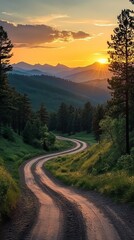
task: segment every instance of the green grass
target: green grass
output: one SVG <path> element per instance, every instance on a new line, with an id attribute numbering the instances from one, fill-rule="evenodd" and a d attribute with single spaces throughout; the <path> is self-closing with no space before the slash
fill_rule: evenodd
<path id="1" fill-rule="evenodd" d="M 55 151 L 61 151 L 69 149 L 74 147 L 74 143 L 70 141 L 66 140 L 62 141 L 63 140 L 56 139 L 56 141 L 52 149 L 50 150 Z"/>
<path id="2" fill-rule="evenodd" d="M 21 163 L 30 158 L 36 155 L 43 154 L 41 153 L 45 152 L 39 149 L 36 149 L 24 143 L 23 142 L 21 137 L 20 137 L 16 134 L 14 134 L 14 141 L 9 141 L 1 137 L 0 138 L 0 223 L 4 218 L 5 216 L 9 215 L 11 210 L 15 207 L 20 195 L 19 184 L 18 185 L 19 179 L 19 174 L 18 169 Z"/>
<path id="3" fill-rule="evenodd" d="M 58 133 L 56 131 L 57 135 L 61 135 L 68 138 L 72 138 L 80 140 L 85 142 L 91 146 L 92 145 L 96 143 L 96 141 L 94 135 L 92 133 L 88 134 L 85 132 L 80 132 L 69 136 L 68 134 L 64 134 Z"/>
<path id="4" fill-rule="evenodd" d="M 18 172 L 18 168 L 23 161 L 37 155 L 45 153 L 44 152 L 44 151 L 40 149 L 37 149 L 29 145 L 25 144 L 22 140 L 23 139 L 16 134 L 13 136 L 15 137 L 15 141 L 13 142 L 7 140 L 3 138 L 0 138 L 0 156 L 1 156 L 0 160 L 0 164 L 3 164 L 13 177 L 14 178 L 18 180 L 19 176 Z"/>
<path id="5" fill-rule="evenodd" d="M 44 150 L 32 147 L 31 145 L 28 145 L 24 143 L 21 137 L 16 134 L 14 134 L 15 140 L 14 142 L 9 141 L 3 138 L 0 138 L 0 165 L 4 165 L 6 168 L 15 179 L 18 180 L 19 178 L 18 169 L 21 164 L 22 163 L 26 160 L 38 155 L 46 154 L 46 152 Z M 54 145 L 50 150 L 49 152 L 60 151 L 73 147 L 74 145 L 72 142 L 68 141 L 56 140 L 55 144 Z"/>
<path id="6" fill-rule="evenodd" d="M 20 194 L 19 193 L 19 174 L 18 169 L 21 164 L 28 159 L 38 155 L 46 154 L 46 152 L 41 149 L 38 149 L 26 144 L 23 142 L 21 137 L 16 134 L 14 134 L 15 141 L 9 141 L 1 137 L 0 138 L 0 221 L 7 215 L 9 215 L 10 211 L 15 207 Z M 66 141 L 56 140 L 55 144 L 52 149 L 48 152 L 60 151 L 73 147 L 73 143 L 69 141 Z"/>
<path id="7" fill-rule="evenodd" d="M 8 215 L 10 213 L 11 209 L 13 209 L 16 205 L 19 195 L 19 189 L 16 183 L 9 173 L 7 171 L 3 166 L 0 166 L 0 223 L 1 221 L 3 216 Z"/>
<path id="8" fill-rule="evenodd" d="M 118 158 L 118 155 L 111 143 L 105 142 L 99 144 L 95 144 L 89 148 L 85 151 L 77 154 L 65 156 L 63 157 L 59 157 L 46 163 L 45 166 L 51 173 L 65 183 L 69 185 L 73 185 L 87 190 L 94 190 L 107 195 L 111 197 L 116 201 L 134 203 L 134 170 L 133 165 L 127 170 L 121 163 L 122 159 Z M 129 158 L 124 156 L 125 159 Z M 122 166 L 120 168 L 117 166 Z M 123 161 L 124 164 L 124 158 Z"/>

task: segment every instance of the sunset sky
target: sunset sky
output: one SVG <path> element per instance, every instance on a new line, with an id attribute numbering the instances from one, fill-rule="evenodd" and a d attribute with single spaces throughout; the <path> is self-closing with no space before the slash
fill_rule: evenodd
<path id="1" fill-rule="evenodd" d="M 47 63 L 48 64 L 55 65 L 59 63 L 73 67 L 74 66 L 83 66 L 88 65 L 103 58 L 107 58 L 107 40 L 110 40 L 110 36 L 117 22 L 117 15 L 119 15 L 122 9 L 128 8 L 133 10 L 134 6 L 127 0 L 111 0 L 113 1 L 105 0 L 37 0 L 0 0 L 0 23 L 8 33 L 9 37 L 12 41 L 14 45 L 12 63 L 23 61 L 33 64 L 38 63 L 43 64 Z"/>

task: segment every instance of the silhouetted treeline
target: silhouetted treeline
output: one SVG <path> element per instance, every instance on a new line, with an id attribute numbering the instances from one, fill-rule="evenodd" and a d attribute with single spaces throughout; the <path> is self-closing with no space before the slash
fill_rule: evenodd
<path id="1" fill-rule="evenodd" d="M 49 117 L 49 129 L 52 130 L 56 130 L 62 133 L 66 133 L 70 135 L 79 132 L 84 131 L 88 133 L 94 132 L 97 141 L 99 138 L 100 133 L 101 133 L 99 124 L 100 120 L 104 117 L 104 107 L 101 105 L 99 105 L 95 107 L 92 106 L 90 102 L 88 102 L 81 108 L 77 108 L 71 105 L 68 105 L 62 102 L 57 112 L 55 113 L 51 113 Z"/>

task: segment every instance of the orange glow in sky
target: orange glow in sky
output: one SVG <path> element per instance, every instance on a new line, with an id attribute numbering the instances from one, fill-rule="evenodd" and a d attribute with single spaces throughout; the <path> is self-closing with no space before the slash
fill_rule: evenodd
<path id="1" fill-rule="evenodd" d="M 43 64 L 47 63 L 52 65 L 63 64 L 71 67 L 80 66 L 85 66 L 93 63 L 94 62 L 107 63 L 107 43 L 110 39 L 110 35 L 113 34 L 113 30 L 116 26 L 117 22 L 117 17 L 121 12 L 121 10 L 127 8 L 132 9 L 133 5 L 127 0 L 120 0 L 112 1 L 102 0 L 100 1 L 96 0 L 92 1 L 86 0 L 63 0 L 31 0 L 9 1 L 1 0 L 0 23 L 7 32 L 9 37 L 14 45 L 13 52 L 13 56 L 10 63 L 15 63 L 23 61 L 32 64 L 38 63 Z"/>

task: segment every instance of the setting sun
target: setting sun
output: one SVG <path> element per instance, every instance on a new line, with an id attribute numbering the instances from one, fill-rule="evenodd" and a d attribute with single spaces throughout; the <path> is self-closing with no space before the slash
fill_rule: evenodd
<path id="1" fill-rule="evenodd" d="M 98 62 L 102 64 L 107 64 L 108 62 L 109 61 L 105 58 L 102 58 L 98 59 Z"/>

